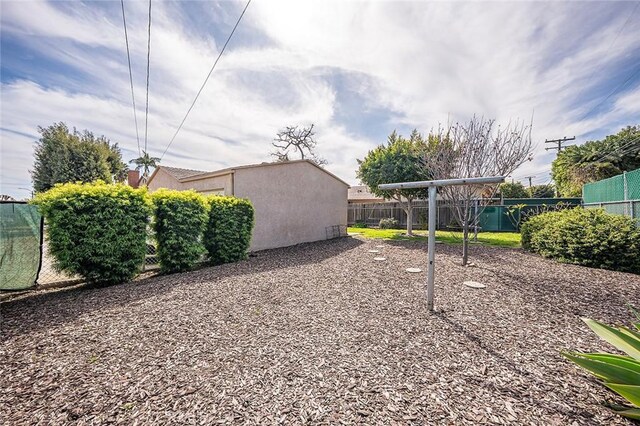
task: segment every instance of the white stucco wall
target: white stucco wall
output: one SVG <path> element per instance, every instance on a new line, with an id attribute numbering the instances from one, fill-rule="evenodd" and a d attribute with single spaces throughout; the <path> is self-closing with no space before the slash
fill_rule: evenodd
<path id="1" fill-rule="evenodd" d="M 164 188 L 178 190 L 184 189 L 181 186 L 180 182 L 176 180 L 173 176 L 160 167 L 154 173 L 147 186 L 149 192 L 153 192 L 161 188 Z"/>
<path id="2" fill-rule="evenodd" d="M 189 180 L 178 181 L 161 167 L 160 167 L 148 184 L 148 191 L 153 192 L 160 188 L 164 188 L 180 190 L 187 190 L 192 189 L 207 194 L 220 193 L 224 195 L 233 195 L 233 175 L 231 172 L 221 175 Z"/>
<path id="3" fill-rule="evenodd" d="M 287 246 L 326 239 L 326 226 L 347 225 L 347 185 L 307 162 L 293 162 L 293 163 L 236 169 L 234 179 L 234 196 L 244 198 L 248 198 L 254 206 L 256 213 L 256 221 L 251 246 L 251 251 Z"/>
<path id="4" fill-rule="evenodd" d="M 214 192 L 223 194 L 224 195 L 233 195 L 233 174 L 232 172 L 223 175 L 203 178 L 195 180 L 187 180 L 182 182 L 182 189 L 192 189 L 210 195 Z"/>

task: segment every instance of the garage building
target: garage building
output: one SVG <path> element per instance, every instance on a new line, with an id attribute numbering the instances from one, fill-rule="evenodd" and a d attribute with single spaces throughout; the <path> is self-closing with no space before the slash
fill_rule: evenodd
<path id="1" fill-rule="evenodd" d="M 308 160 L 292 161 L 241 166 L 210 172 L 163 166 L 158 166 L 149 179 L 147 185 L 150 192 L 163 188 L 182 190 L 192 189 L 203 194 L 214 195 L 226 195 L 249 199 L 255 207 L 255 223 L 250 250 L 255 251 L 321 240 L 334 237 L 345 232 L 347 220 L 347 198 L 348 184 L 323 168 Z"/>

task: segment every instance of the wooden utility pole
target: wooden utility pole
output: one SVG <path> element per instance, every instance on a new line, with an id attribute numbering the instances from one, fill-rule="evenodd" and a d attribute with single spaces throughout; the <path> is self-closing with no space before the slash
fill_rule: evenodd
<path id="1" fill-rule="evenodd" d="M 545 144 L 550 143 L 557 144 L 557 146 L 547 147 L 544 149 L 547 150 L 557 149 L 558 152 L 561 152 L 563 148 L 565 148 L 562 144 L 568 141 L 570 141 L 575 140 L 575 136 L 571 138 L 567 138 L 566 136 L 561 139 L 547 140 L 545 140 Z"/>
<path id="2" fill-rule="evenodd" d="M 529 183 L 529 188 L 531 191 L 532 185 L 532 178 L 537 177 L 535 176 L 528 176 L 523 178 L 528 179 Z"/>
<path id="3" fill-rule="evenodd" d="M 532 197 L 533 197 L 532 190 L 532 178 L 537 177 L 535 176 L 528 176 L 523 178 L 528 179 L 529 183 L 529 196 Z"/>

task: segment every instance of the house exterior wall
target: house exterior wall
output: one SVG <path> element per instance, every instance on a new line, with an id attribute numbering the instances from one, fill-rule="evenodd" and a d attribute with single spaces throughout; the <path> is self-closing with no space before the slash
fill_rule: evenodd
<path id="1" fill-rule="evenodd" d="M 180 190 L 187 190 L 192 189 L 208 195 L 216 194 L 227 195 L 233 195 L 233 173 L 231 172 L 223 175 L 210 177 L 194 180 L 180 181 L 161 168 L 159 168 L 152 180 L 148 184 L 148 188 L 149 192 L 153 192 L 160 188 Z"/>
<path id="2" fill-rule="evenodd" d="M 180 182 L 174 177 L 160 167 L 156 170 L 152 179 L 148 182 L 147 187 L 149 192 L 153 192 L 161 188 L 165 188 L 170 189 L 179 190 L 183 189 Z"/>
<path id="3" fill-rule="evenodd" d="M 256 214 L 256 221 L 251 244 L 252 251 L 281 247 L 326 239 L 326 226 L 347 225 L 347 185 L 307 162 L 296 162 L 287 164 L 235 169 L 234 196 L 244 198 L 248 198 L 254 206 Z"/>
<path id="4" fill-rule="evenodd" d="M 226 195 L 228 196 L 233 195 L 233 172 L 228 173 L 223 175 L 210 177 L 194 180 L 183 181 L 181 189 L 185 190 L 189 189 L 193 189 L 199 192 L 209 195 Z"/>

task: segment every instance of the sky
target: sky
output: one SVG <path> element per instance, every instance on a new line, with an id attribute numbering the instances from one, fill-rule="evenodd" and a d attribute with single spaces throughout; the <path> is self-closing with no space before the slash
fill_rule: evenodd
<path id="1" fill-rule="evenodd" d="M 318 154 L 328 160 L 328 170 L 355 185 L 357 162 L 395 130 L 407 136 L 414 127 L 425 133 L 443 123 L 468 120 L 473 114 L 496 119 L 498 123 L 533 119 L 534 158 L 515 171 L 513 179 L 547 184 L 554 151 L 545 151 L 544 140 L 576 136 L 575 144 L 600 138 L 640 121 L 640 2 L 553 2 L 293 1 L 253 0 L 228 46 L 182 128 L 162 159 L 163 165 L 206 170 L 270 161 L 271 143 L 278 130 L 286 126 L 315 124 Z M 23 199 L 30 194 L 34 143 L 39 139 L 38 128 L 61 121 L 80 130 L 87 129 L 120 144 L 125 162 L 139 156 L 120 1 L 0 1 L 0 6 L 0 139 L 0 193 Z M 246 3 L 241 1 L 153 1 L 152 6 L 147 150 L 154 156 L 162 156 Z M 124 0 L 141 146 L 144 150 L 148 1 Z"/>

